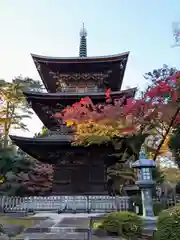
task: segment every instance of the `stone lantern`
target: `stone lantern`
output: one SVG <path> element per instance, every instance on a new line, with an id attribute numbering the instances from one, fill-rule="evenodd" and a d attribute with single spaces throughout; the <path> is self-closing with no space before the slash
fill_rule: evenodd
<path id="1" fill-rule="evenodd" d="M 156 167 L 154 160 L 151 160 L 147 158 L 144 147 L 143 149 L 142 147 L 140 152 L 139 159 L 140 160 L 138 160 L 132 164 L 132 168 L 138 169 L 138 180 L 136 181 L 136 185 L 138 186 L 141 191 L 142 202 L 143 212 L 143 216 L 146 217 L 153 217 L 154 215 L 153 211 L 152 192 L 153 186 L 155 183 L 152 178 L 152 169 Z"/>

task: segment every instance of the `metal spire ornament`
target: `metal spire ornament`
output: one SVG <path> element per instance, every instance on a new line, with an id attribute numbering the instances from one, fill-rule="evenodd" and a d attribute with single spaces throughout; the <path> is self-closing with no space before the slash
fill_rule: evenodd
<path id="1" fill-rule="evenodd" d="M 84 26 L 84 22 L 80 31 L 80 42 L 79 53 L 79 57 L 87 57 L 87 41 L 86 36 L 87 38 L 87 32 Z"/>

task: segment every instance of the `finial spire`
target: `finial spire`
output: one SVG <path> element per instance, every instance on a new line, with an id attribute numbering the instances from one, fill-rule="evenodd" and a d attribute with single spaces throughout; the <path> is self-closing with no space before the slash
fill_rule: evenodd
<path id="1" fill-rule="evenodd" d="M 87 32 L 84 26 L 84 22 L 83 21 L 82 26 L 80 30 L 80 37 L 87 37 Z"/>
<path id="2" fill-rule="evenodd" d="M 79 57 L 87 57 L 87 44 L 86 42 L 87 32 L 84 26 L 84 22 L 82 25 L 82 27 L 80 31 L 80 42 L 79 53 Z"/>

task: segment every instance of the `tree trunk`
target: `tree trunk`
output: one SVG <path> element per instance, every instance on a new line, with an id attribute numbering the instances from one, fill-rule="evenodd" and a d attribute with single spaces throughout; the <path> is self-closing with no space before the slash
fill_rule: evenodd
<path id="1" fill-rule="evenodd" d="M 3 147 L 6 148 L 7 148 L 8 144 L 8 137 L 9 133 L 8 128 L 8 123 L 9 122 L 5 121 L 4 126 L 4 132 Z M 9 102 L 7 102 L 6 109 L 6 116 L 5 117 L 7 121 L 9 117 Z"/>
<path id="2" fill-rule="evenodd" d="M 6 119 L 9 119 L 9 121 L 6 121 L 4 125 L 4 145 L 3 143 L 4 148 L 7 148 L 8 146 L 9 140 L 8 142 L 9 133 L 12 121 L 13 116 L 15 111 L 15 106 L 12 106 L 11 114 L 10 111 L 10 106 L 9 102 L 7 102 L 6 117 Z"/>
<path id="3" fill-rule="evenodd" d="M 171 128 L 173 125 L 176 119 L 177 115 L 178 115 L 180 110 L 180 106 L 179 106 L 176 111 L 173 117 L 172 118 L 168 128 L 167 129 L 164 136 L 163 137 L 155 153 L 153 160 L 155 161 L 157 157 L 159 154 L 159 152 L 165 140 L 171 129 Z"/>

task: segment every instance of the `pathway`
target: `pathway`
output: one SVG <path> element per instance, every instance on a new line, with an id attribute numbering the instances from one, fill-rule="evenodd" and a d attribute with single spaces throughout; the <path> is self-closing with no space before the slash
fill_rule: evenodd
<path id="1" fill-rule="evenodd" d="M 102 215 L 97 213 L 91 214 L 84 213 L 70 214 L 66 214 L 46 213 L 37 213 L 34 217 L 48 217 L 50 218 L 37 225 L 31 228 L 29 228 L 22 234 L 15 238 L 18 240 L 22 240 L 26 239 L 28 240 L 39 239 L 54 239 L 58 240 L 73 239 L 83 240 L 88 239 L 89 230 L 88 232 L 88 230 L 90 221 L 90 217 Z"/>
<path id="2" fill-rule="evenodd" d="M 88 230 L 90 221 L 90 217 L 104 215 L 101 213 L 95 213 L 91 214 L 85 213 L 79 213 L 73 214 L 67 213 L 59 214 L 55 213 L 51 213 L 45 212 L 47 213 L 38 213 L 32 217 L 49 217 L 49 219 L 45 220 L 39 224 L 31 228 L 29 228 L 22 234 L 18 237 L 14 238 L 17 240 L 38 240 L 45 239 L 68 240 L 72 240 L 76 239 L 81 240 L 87 240 L 88 238 Z M 156 218 L 152 217 L 154 218 L 147 218 L 145 219 L 144 232 L 148 233 L 151 235 L 155 228 L 155 222 Z M 100 238 L 96 236 L 93 235 L 91 239 L 92 240 L 99 240 Z M 103 240 L 108 240 L 113 239 L 110 237 L 103 237 Z"/>

